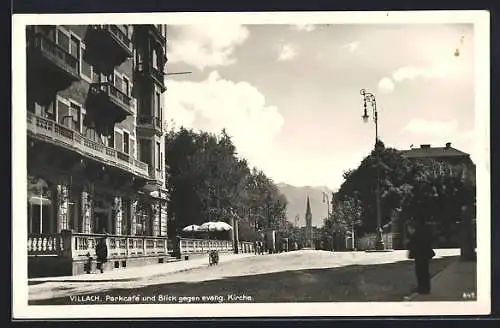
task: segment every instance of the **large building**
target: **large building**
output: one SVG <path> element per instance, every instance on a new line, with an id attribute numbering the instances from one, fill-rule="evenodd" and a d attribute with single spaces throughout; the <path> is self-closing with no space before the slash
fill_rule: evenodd
<path id="1" fill-rule="evenodd" d="M 104 234 L 108 235 L 109 258 L 108 269 L 154 263 L 161 263 L 169 259 L 169 247 L 167 241 L 167 197 L 164 145 L 163 94 L 165 90 L 166 38 L 166 25 L 66 25 L 62 26 L 28 26 L 26 31 L 27 49 L 27 85 L 28 261 L 29 275 L 72 275 L 84 272 L 95 256 L 95 242 Z"/>
<path id="2" fill-rule="evenodd" d="M 411 147 L 411 149 L 401 151 L 403 156 L 411 160 L 420 160 L 431 159 L 440 162 L 444 162 L 456 166 L 461 166 L 465 169 L 462 172 L 464 178 L 467 179 L 475 185 L 476 177 L 476 168 L 469 154 L 453 147 L 451 143 L 447 142 L 444 146 L 436 147 L 429 144 L 423 144 L 418 147 Z M 437 246 L 442 247 L 455 247 L 463 243 L 464 239 L 469 244 L 476 244 L 476 224 L 475 209 L 463 208 L 463 212 L 460 216 L 460 218 L 456 218 L 457 222 L 453 223 L 446 233 L 441 232 L 435 227 L 435 233 L 438 235 Z"/>
<path id="3" fill-rule="evenodd" d="M 429 144 L 423 144 L 418 147 L 411 147 L 411 149 L 401 151 L 402 155 L 410 159 L 433 159 L 439 161 L 445 161 L 453 165 L 458 164 L 472 164 L 469 154 L 454 148 L 450 142 L 448 142 L 442 147 L 433 147 Z"/>

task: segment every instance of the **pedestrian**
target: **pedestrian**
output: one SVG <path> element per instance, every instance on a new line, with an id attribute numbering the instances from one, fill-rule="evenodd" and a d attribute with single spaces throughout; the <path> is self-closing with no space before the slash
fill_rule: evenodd
<path id="1" fill-rule="evenodd" d="M 104 270 L 103 266 L 105 265 L 103 264 L 107 262 L 108 253 L 107 244 L 107 235 L 106 233 L 105 237 L 98 239 L 98 241 L 96 247 L 96 256 L 97 268 L 102 274 Z"/>
<path id="2" fill-rule="evenodd" d="M 409 239 L 408 250 L 408 256 L 410 259 L 414 259 L 416 278 L 417 278 L 417 292 L 420 294 L 429 294 L 431 290 L 430 271 L 429 265 L 431 259 L 436 255 L 432 247 L 432 234 L 428 226 L 422 217 L 419 217 L 414 220 L 414 225 L 410 227 L 410 233 L 411 235 Z"/>

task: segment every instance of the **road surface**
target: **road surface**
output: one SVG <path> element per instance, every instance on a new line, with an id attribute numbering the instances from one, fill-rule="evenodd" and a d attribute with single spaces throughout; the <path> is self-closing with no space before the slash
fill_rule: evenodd
<path id="1" fill-rule="evenodd" d="M 188 266 L 190 261 L 163 265 L 184 265 L 188 268 L 181 272 L 162 271 L 159 266 L 130 269 L 135 274 L 115 272 L 109 272 L 99 280 L 93 279 L 81 279 L 89 276 L 78 277 L 68 280 L 44 281 L 40 279 L 32 280 L 29 290 L 29 304 L 71 304 L 88 301 L 90 296 L 99 303 L 121 303 L 126 296 L 149 295 L 149 300 L 142 299 L 135 303 L 157 302 L 160 295 L 175 297 L 168 302 L 179 302 L 180 297 L 185 297 L 187 302 L 203 302 L 196 296 L 218 296 L 208 301 L 226 302 L 229 295 L 242 296 L 241 301 L 264 302 L 304 302 L 319 301 L 323 302 L 346 301 L 399 301 L 409 294 L 415 285 L 413 263 L 406 258 L 406 251 L 380 252 L 371 253 L 361 252 L 350 252 L 334 253 L 325 251 L 304 250 L 292 252 L 257 256 L 235 257 L 210 268 L 206 263 Z M 459 256 L 459 249 L 436 250 L 437 255 L 431 265 L 432 274 L 439 272 Z M 125 277 L 121 279 L 104 279 L 113 275 Z"/>

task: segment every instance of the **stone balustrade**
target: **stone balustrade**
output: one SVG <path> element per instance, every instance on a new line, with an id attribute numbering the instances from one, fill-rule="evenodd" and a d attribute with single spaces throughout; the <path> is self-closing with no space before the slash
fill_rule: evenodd
<path id="1" fill-rule="evenodd" d="M 71 231 L 63 231 L 59 234 L 28 234 L 28 256 L 45 256 L 47 255 L 69 257 L 75 260 L 86 258 L 89 256 L 95 257 L 95 247 L 99 239 L 106 235 L 98 234 L 75 233 Z M 144 236 L 131 236 L 107 235 L 108 255 L 109 259 L 168 255 L 171 250 L 166 237 Z"/>
<path id="2" fill-rule="evenodd" d="M 181 238 L 179 242 L 180 252 L 182 254 L 200 254 L 207 253 L 212 250 L 215 250 L 222 253 L 230 253 L 234 252 L 233 242 L 230 240 L 221 240 L 199 239 L 193 239 Z M 239 253 L 250 253 L 254 252 L 254 244 L 250 242 L 239 241 Z"/>

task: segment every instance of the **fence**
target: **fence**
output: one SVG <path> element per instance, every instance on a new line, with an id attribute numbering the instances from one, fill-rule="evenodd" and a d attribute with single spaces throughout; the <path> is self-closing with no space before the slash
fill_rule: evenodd
<path id="1" fill-rule="evenodd" d="M 184 255 L 191 254 L 202 254 L 207 253 L 212 250 L 216 250 L 220 252 L 226 253 L 230 253 L 234 252 L 234 248 L 232 240 L 218 240 L 196 239 L 189 239 L 181 238 L 179 241 L 179 250 L 180 254 Z M 254 245 L 252 242 L 248 242 L 240 241 L 238 245 L 239 245 L 239 253 L 249 253 L 254 252 Z"/>
<path id="2" fill-rule="evenodd" d="M 360 238 L 356 241 L 357 246 L 356 244 L 358 250 L 373 250 L 375 249 L 376 239 L 376 234 L 370 234 L 364 236 Z M 393 249 L 393 234 L 391 233 L 383 233 L 382 235 L 382 239 L 385 245 L 386 250 L 387 249 Z"/>

